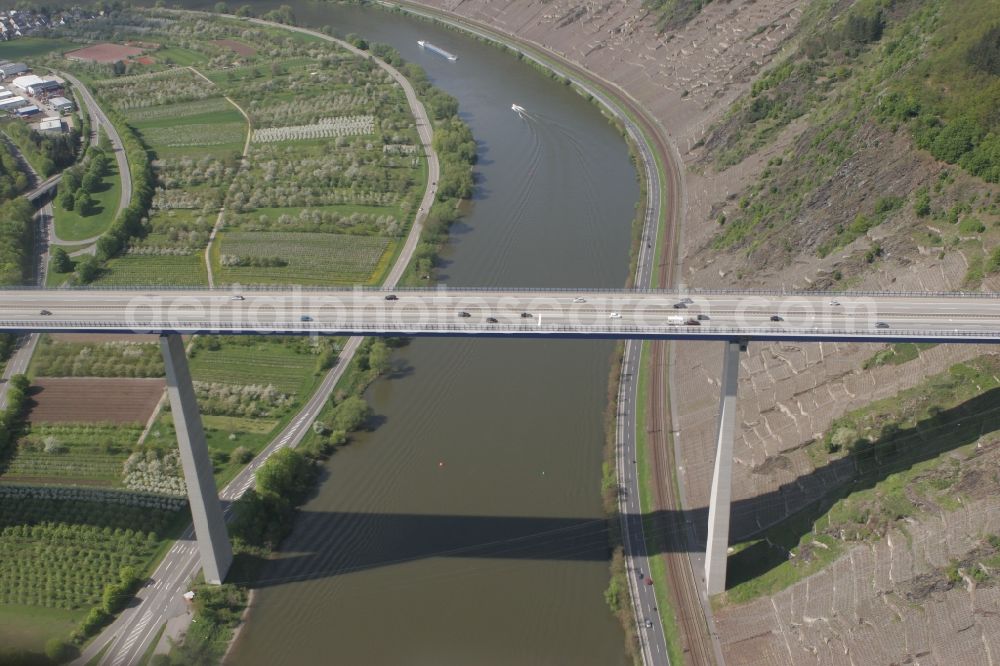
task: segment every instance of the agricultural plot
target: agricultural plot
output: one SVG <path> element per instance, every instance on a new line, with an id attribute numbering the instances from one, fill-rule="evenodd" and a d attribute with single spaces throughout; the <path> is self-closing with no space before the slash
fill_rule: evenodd
<path id="1" fill-rule="evenodd" d="M 99 80 L 93 83 L 94 89 L 111 108 L 121 111 L 203 99 L 218 95 L 215 88 L 186 68 L 177 68 L 164 71 Z"/>
<path id="2" fill-rule="evenodd" d="M 32 423 L 146 423 L 164 391 L 165 383 L 162 379 L 49 378 L 44 378 L 34 381 L 31 397 L 33 404 L 27 418 Z"/>
<path id="3" fill-rule="evenodd" d="M 203 256 L 199 253 L 175 256 L 154 256 L 128 255 L 109 261 L 107 269 L 93 284 L 100 286 L 117 286 L 124 287 L 147 286 L 198 286 L 207 285 L 207 270 Z"/>
<path id="4" fill-rule="evenodd" d="M 314 285 L 369 283 L 389 245 L 389 239 L 384 237 L 357 236 L 326 234 L 256 232 L 232 232 L 219 235 L 219 282 L 249 284 L 271 284 L 276 283 Z"/>
<path id="5" fill-rule="evenodd" d="M 81 610 L 99 604 L 105 584 L 118 580 L 122 567 L 130 566 L 141 572 L 158 548 L 170 522 L 184 503 L 178 500 L 167 501 L 155 496 L 121 492 L 80 489 L 65 490 L 27 486 L 0 486 L 0 603 L 70 610 Z"/>
<path id="6" fill-rule="evenodd" d="M 232 153 L 241 154 L 248 129 L 245 118 L 229 103 L 221 100 L 227 106 L 219 109 L 180 116 L 160 115 L 160 109 L 169 108 L 174 105 L 152 107 L 156 115 L 148 119 L 135 121 L 133 126 L 143 137 L 160 159 L 209 155 L 220 156 Z M 215 104 L 220 98 L 214 97 L 207 100 L 202 100 L 191 104 Z"/>
<path id="7" fill-rule="evenodd" d="M 244 139 L 246 131 L 246 122 L 231 122 L 229 123 L 211 123 L 187 124 L 164 127 L 147 128 L 141 132 L 151 145 L 175 148 L 182 147 L 194 147 L 219 146 L 229 144 L 240 144 Z"/>
<path id="8" fill-rule="evenodd" d="M 251 141 L 258 143 L 265 143 L 285 141 L 306 140 L 369 134 L 375 132 L 375 117 L 369 116 L 355 116 L 328 118 L 323 119 L 313 124 L 262 128 L 254 130 Z"/>
<path id="9" fill-rule="evenodd" d="M 206 99 L 187 102 L 170 104 L 159 106 L 131 109 L 125 114 L 130 122 L 136 123 L 146 121 L 169 119 L 176 119 L 214 113 L 232 111 L 232 106 L 222 97 L 211 97 Z"/>
<path id="10" fill-rule="evenodd" d="M 266 338 L 237 338 L 227 337 L 220 340 L 198 341 L 190 359 L 191 374 L 195 381 L 207 384 L 218 384 L 240 387 L 252 385 L 273 387 L 277 392 L 287 394 L 300 394 L 314 382 L 316 358 L 308 344 L 300 339 Z M 202 409 L 209 413 L 221 413 L 208 409 Z"/>
<path id="11" fill-rule="evenodd" d="M 393 237 L 400 236 L 405 226 L 401 220 L 406 216 L 398 206 L 385 207 L 340 205 L 336 206 L 297 208 L 259 208 L 250 213 L 237 214 L 233 213 L 226 215 L 226 227 L 247 231 L 274 231 L 328 233 Z"/>
<path id="12" fill-rule="evenodd" d="M 108 341 L 99 343 L 70 341 L 56 341 L 43 336 L 31 363 L 31 374 L 38 377 L 162 377 L 165 373 L 158 345 L 147 342 L 119 341 Z"/>

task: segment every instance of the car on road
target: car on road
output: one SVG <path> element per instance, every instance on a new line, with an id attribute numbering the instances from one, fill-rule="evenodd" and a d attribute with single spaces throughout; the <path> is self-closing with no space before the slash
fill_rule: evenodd
<path id="1" fill-rule="evenodd" d="M 647 628 L 651 628 L 653 627 L 653 623 L 650 619 L 646 619 L 644 622 L 645 627 Z"/>
<path id="2" fill-rule="evenodd" d="M 639 570 L 637 570 L 637 576 L 639 580 L 643 580 L 644 578 L 644 574 L 641 569 Z"/>
<path id="3" fill-rule="evenodd" d="M 674 303 L 672 307 L 675 309 L 686 309 L 687 305 L 683 302 L 676 302 L 678 303 Z"/>
<path id="4" fill-rule="evenodd" d="M 575 297 L 572 302 L 575 303 L 585 303 L 586 301 L 587 300 L 582 297 Z"/>
<path id="5" fill-rule="evenodd" d="M 889 324 L 885 322 L 876 322 L 876 328 L 881 329 L 886 329 L 890 328 Z"/>
<path id="6" fill-rule="evenodd" d="M 647 586 L 651 586 L 653 585 L 653 581 L 652 578 L 648 577 L 645 579 L 645 583 Z"/>
<path id="7" fill-rule="evenodd" d="M 699 326 L 701 325 L 699 320 L 695 318 L 690 318 L 685 321 L 685 325 L 690 326 Z"/>
<path id="8" fill-rule="evenodd" d="M 300 321 L 303 322 L 309 322 L 314 321 L 312 317 L 308 315 L 304 315 L 300 316 Z"/>
<path id="9" fill-rule="evenodd" d="M 486 320 L 487 323 L 491 323 L 496 324 L 494 323 L 499 323 L 497 318 L 493 317 L 488 317 Z"/>
<path id="10" fill-rule="evenodd" d="M 45 316 L 51 315 L 52 314 L 49 310 L 45 309 L 43 309 L 40 311 L 40 315 Z"/>
<path id="11" fill-rule="evenodd" d="M 774 322 L 778 322 L 783 321 L 782 317 L 778 315 L 771 315 L 770 317 L 770 321 Z"/>
<path id="12" fill-rule="evenodd" d="M 621 319 L 622 317 L 621 313 L 616 312 L 612 312 L 607 316 L 611 319 Z"/>
<path id="13" fill-rule="evenodd" d="M 829 305 L 834 306 L 839 306 L 842 304 L 837 300 L 831 300 L 829 303 Z"/>
<path id="14" fill-rule="evenodd" d="M 521 318 L 532 318 L 534 314 L 527 312 L 521 312 L 520 315 Z"/>
<path id="15" fill-rule="evenodd" d="M 230 299 L 232 301 L 244 301 L 245 297 L 241 295 L 236 294 L 236 295 L 231 296 Z"/>
<path id="16" fill-rule="evenodd" d="M 459 313 L 458 311 L 458 316 L 462 318 L 466 318 L 471 317 L 471 313 L 464 311 L 460 311 Z"/>
<path id="17" fill-rule="evenodd" d="M 383 298 L 387 301 L 396 301 L 398 300 L 398 296 L 394 294 L 388 294 Z"/>
<path id="18" fill-rule="evenodd" d="M 709 315 L 705 314 L 698 314 L 696 318 L 700 321 L 706 321 L 710 319 Z"/>

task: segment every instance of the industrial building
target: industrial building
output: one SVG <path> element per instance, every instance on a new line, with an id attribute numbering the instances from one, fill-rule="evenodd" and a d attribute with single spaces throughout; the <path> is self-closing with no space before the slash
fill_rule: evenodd
<path id="1" fill-rule="evenodd" d="M 15 96 L 0 101 L 0 111 L 4 111 L 8 112 L 13 111 L 21 107 L 28 105 L 28 101 L 24 98 L 20 96 Z"/>
<path id="2" fill-rule="evenodd" d="M 53 110 L 63 114 L 70 113 L 75 110 L 75 106 L 74 102 L 62 96 L 50 98 L 49 103 Z"/>
<path id="3" fill-rule="evenodd" d="M 0 90 L 0 100 L 7 99 L 8 99 L 14 96 L 15 95 L 11 92 L 6 90 L 2 90 L 1 92 Z"/>
<path id="4" fill-rule="evenodd" d="M 0 66 L 0 78 L 7 78 L 30 71 L 30 68 L 26 65 L 22 63 L 6 63 Z"/>
<path id="5" fill-rule="evenodd" d="M 40 113 L 40 110 L 38 106 L 31 104 L 32 105 L 22 106 L 16 109 L 16 114 L 21 117 L 26 117 L 34 115 Z"/>
<path id="6" fill-rule="evenodd" d="M 54 134 L 63 132 L 63 125 L 61 119 L 57 117 L 50 117 L 42 120 L 38 125 L 37 130 L 42 133 L 50 133 Z"/>
<path id="7" fill-rule="evenodd" d="M 27 92 L 29 87 L 29 86 L 39 84 L 44 80 L 36 75 L 30 74 L 16 77 L 11 82 L 12 87 L 23 92 Z"/>
<path id="8" fill-rule="evenodd" d="M 41 82 L 28 86 L 27 90 L 30 95 L 36 96 L 63 90 L 60 82 L 53 80 L 42 80 Z"/>

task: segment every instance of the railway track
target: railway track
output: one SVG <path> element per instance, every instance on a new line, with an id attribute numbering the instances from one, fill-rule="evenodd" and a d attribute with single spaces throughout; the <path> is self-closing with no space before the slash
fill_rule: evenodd
<path id="1" fill-rule="evenodd" d="M 667 574 L 667 590 L 678 624 L 685 663 L 699 666 L 717 663 L 716 652 L 701 601 L 699 590 L 688 553 L 691 546 L 675 476 L 676 463 L 670 434 L 672 427 L 669 408 L 668 363 L 668 341 L 650 342 L 650 378 L 646 410 L 647 443 L 652 459 L 655 511 L 654 533 L 662 535 L 663 557 Z M 680 230 L 685 202 L 681 200 L 682 187 L 678 159 L 673 159 L 670 147 L 656 128 L 647 126 L 646 133 L 654 139 L 658 153 L 663 156 L 666 179 L 663 189 L 668 213 L 654 287 L 673 288 L 675 269 L 678 261 Z"/>

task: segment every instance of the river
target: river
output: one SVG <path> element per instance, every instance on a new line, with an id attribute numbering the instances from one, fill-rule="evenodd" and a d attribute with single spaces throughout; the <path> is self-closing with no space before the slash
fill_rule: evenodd
<path id="1" fill-rule="evenodd" d="M 394 371 L 367 392 L 379 424 L 329 459 L 318 493 L 305 506 L 277 561 L 265 568 L 250 619 L 231 657 L 234 664 L 479 664 L 626 664 L 623 633 L 602 598 L 608 582 L 608 547 L 599 491 L 610 342 L 416 340 L 394 355 Z M 435 84 L 455 96 L 479 144 L 476 196 L 463 220 L 454 226 L 441 279 L 454 286 L 620 287 L 626 282 L 630 225 L 640 193 L 623 140 L 592 105 L 561 84 L 493 48 L 435 26 L 375 10 L 300 2 L 291 6 L 300 24 L 316 28 L 326 25 L 394 46 L 406 60 L 422 64 Z M 418 48 L 417 39 L 427 39 L 459 56 L 455 63 Z M 527 108 L 529 117 L 522 119 L 510 109 L 512 102 Z M 210 8 L 211 3 L 187 3 L 189 8 Z"/>

